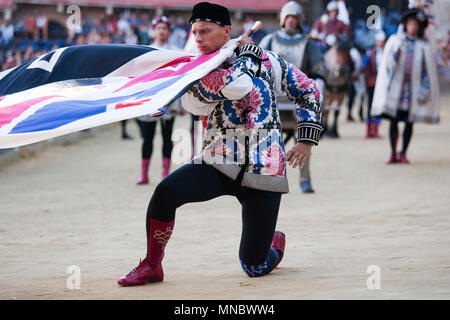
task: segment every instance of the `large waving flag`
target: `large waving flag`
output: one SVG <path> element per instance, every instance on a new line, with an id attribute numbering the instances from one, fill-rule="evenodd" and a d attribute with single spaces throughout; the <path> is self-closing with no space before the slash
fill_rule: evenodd
<path id="1" fill-rule="evenodd" d="M 0 149 L 21 146 L 89 128 L 106 124 L 147 114 L 157 116 L 167 112 L 165 107 L 183 94 L 193 83 L 221 65 L 232 54 L 237 44 L 237 39 L 230 42 L 221 49 L 211 54 L 198 56 L 186 55 L 186 53 L 136 45 L 88 45 L 60 48 L 19 66 L 0 73 Z"/>

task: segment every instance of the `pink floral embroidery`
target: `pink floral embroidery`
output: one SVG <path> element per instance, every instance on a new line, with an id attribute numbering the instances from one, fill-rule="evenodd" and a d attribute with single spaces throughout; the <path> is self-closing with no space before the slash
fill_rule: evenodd
<path id="1" fill-rule="evenodd" d="M 263 101 L 263 100 L 259 92 L 260 91 L 255 88 L 253 88 L 247 96 L 246 99 L 246 104 L 247 106 L 252 108 L 248 115 L 247 116 L 247 127 L 248 129 L 252 129 L 255 127 L 254 118 L 256 118 L 252 115 L 258 115 L 260 111 L 260 106 L 262 105 Z"/>
<path id="2" fill-rule="evenodd" d="M 314 80 L 309 78 L 302 72 L 297 68 L 293 66 L 293 73 L 296 81 L 299 85 L 299 88 L 303 91 L 307 91 L 313 89 L 313 92 L 316 99 L 320 99 L 320 93 L 315 85 L 315 84 Z"/>
<path id="3" fill-rule="evenodd" d="M 263 50 L 262 60 L 263 58 L 262 64 L 263 66 L 269 70 L 270 70 L 272 66 L 270 62 L 269 58 L 266 52 L 264 51 Z"/>
<path id="4" fill-rule="evenodd" d="M 266 155 L 264 159 L 265 166 L 263 172 L 271 176 L 284 176 L 284 173 L 286 165 L 286 161 L 283 149 L 277 144 L 271 146 L 268 150 Z"/>
<path id="5" fill-rule="evenodd" d="M 226 76 L 232 73 L 232 70 L 226 69 L 220 69 L 218 70 L 210 73 L 206 76 L 201 79 L 200 81 L 203 87 L 209 91 L 212 92 L 216 93 L 218 92 L 224 87 L 225 83 Z"/>

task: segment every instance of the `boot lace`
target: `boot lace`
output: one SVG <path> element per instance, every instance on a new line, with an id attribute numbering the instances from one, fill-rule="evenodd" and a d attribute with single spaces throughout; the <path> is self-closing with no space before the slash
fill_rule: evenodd
<path id="1" fill-rule="evenodd" d="M 140 259 L 138 266 L 137 266 L 130 271 L 127 275 L 128 276 L 135 272 L 136 271 L 143 266 L 143 261 L 144 263 L 145 259 L 144 260 Z"/>

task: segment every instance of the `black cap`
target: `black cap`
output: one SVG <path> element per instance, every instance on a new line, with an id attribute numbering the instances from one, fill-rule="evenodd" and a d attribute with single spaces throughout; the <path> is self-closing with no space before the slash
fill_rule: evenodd
<path id="1" fill-rule="evenodd" d="M 225 26 L 231 26 L 231 22 L 230 15 L 228 9 L 220 5 L 214 4 L 207 2 L 200 2 L 193 7 L 192 15 L 189 21 L 190 25 L 191 24 L 198 21 L 203 21 L 212 22 L 224 27 Z"/>
<path id="2" fill-rule="evenodd" d="M 406 10 L 402 15 L 401 18 L 401 22 L 405 25 L 408 18 L 413 17 L 421 24 L 421 28 L 425 29 L 428 25 L 428 19 L 425 13 L 422 11 L 416 8 Z"/>

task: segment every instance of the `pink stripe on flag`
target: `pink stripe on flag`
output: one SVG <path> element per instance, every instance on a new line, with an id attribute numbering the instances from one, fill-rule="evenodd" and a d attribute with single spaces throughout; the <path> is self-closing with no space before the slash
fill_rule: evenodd
<path id="1" fill-rule="evenodd" d="M 175 76 L 181 75 L 186 73 L 215 57 L 221 50 L 217 50 L 216 52 L 209 54 L 200 56 L 179 69 L 175 71 L 173 70 L 157 69 L 149 73 L 136 78 L 130 81 L 126 84 L 120 88 L 115 91 L 116 92 L 125 89 L 134 85 L 138 83 L 148 82 L 154 80 Z M 190 60 L 191 56 L 186 56 L 175 59 L 162 67 L 175 67 L 179 64 Z"/>
<path id="2" fill-rule="evenodd" d="M 151 101 L 151 98 L 147 99 L 146 99 L 133 102 L 127 103 L 120 103 L 115 106 L 115 109 L 127 108 L 128 107 L 136 106 L 144 104 L 146 102 L 147 102 Z"/>
<path id="3" fill-rule="evenodd" d="M 13 120 L 19 116 L 25 111 L 29 109 L 32 106 L 43 101 L 56 97 L 61 97 L 56 95 L 50 96 L 40 97 L 24 101 L 20 103 L 0 108 L 0 128 L 5 125 L 10 123 Z M 0 100 L 3 100 L 4 96 Z"/>

